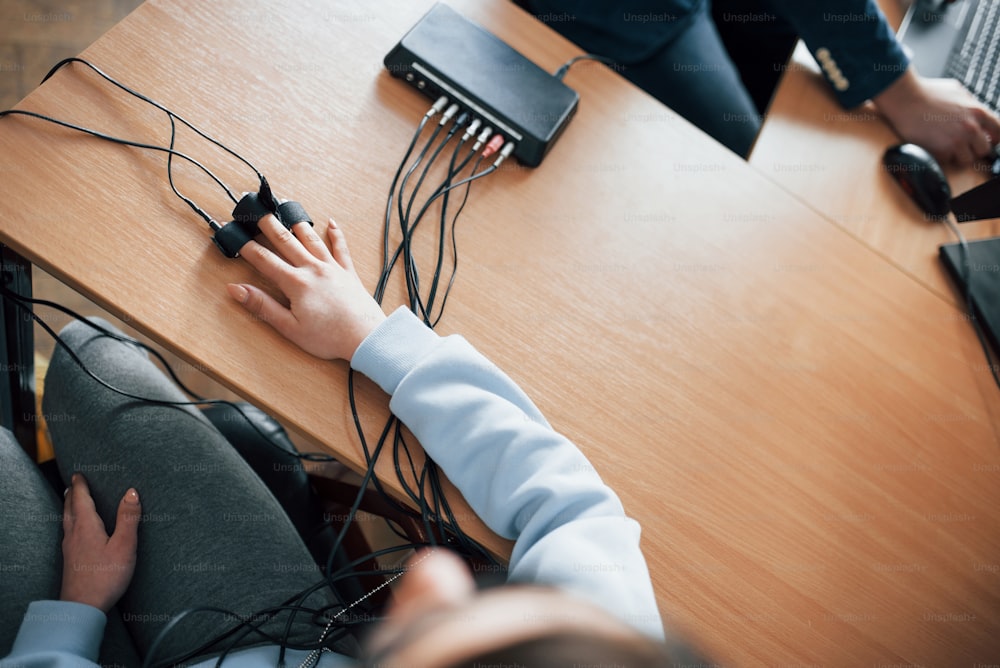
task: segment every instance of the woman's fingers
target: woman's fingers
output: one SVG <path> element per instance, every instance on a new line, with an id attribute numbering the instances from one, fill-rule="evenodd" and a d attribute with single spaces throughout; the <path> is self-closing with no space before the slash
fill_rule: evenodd
<path id="1" fill-rule="evenodd" d="M 275 251 L 287 263 L 295 267 L 299 267 L 315 259 L 314 255 L 303 243 L 298 236 L 289 230 L 272 214 L 267 214 L 259 220 L 259 229 L 271 243 Z"/>
<path id="2" fill-rule="evenodd" d="M 342 267 L 349 272 L 354 273 L 354 267 L 344 235 L 342 231 L 337 225 L 334 220 L 330 217 L 327 232 L 333 259 Z"/>

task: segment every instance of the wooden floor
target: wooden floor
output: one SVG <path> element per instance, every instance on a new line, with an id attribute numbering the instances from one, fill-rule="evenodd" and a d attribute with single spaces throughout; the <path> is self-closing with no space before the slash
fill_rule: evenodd
<path id="1" fill-rule="evenodd" d="M 63 58 L 77 55 L 139 5 L 142 0 L 0 0 L 0 109 L 10 109 L 35 88 L 51 67 Z M 102 316 L 130 334 L 138 335 L 126 325 L 41 270 L 33 268 L 34 296 L 56 302 L 87 316 Z M 167 357 L 183 381 L 199 394 L 210 397 L 231 399 L 236 397 L 190 366 L 171 356 Z M 44 361 L 50 357 L 55 342 L 36 324 L 35 331 L 36 358 L 40 360 L 38 372 L 40 382 L 45 366 Z M 40 307 L 35 311 L 58 331 L 71 318 L 50 309 Z M 45 458 L 49 454 L 43 450 L 39 456 Z"/>
<path id="2" fill-rule="evenodd" d="M 36 87 L 38 83 L 52 65 L 65 57 L 77 55 L 139 5 L 142 0 L 0 0 L 0 108 L 9 109 Z"/>

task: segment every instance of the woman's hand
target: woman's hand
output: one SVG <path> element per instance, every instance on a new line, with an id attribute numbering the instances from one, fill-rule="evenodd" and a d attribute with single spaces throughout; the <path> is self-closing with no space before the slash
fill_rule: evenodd
<path id="1" fill-rule="evenodd" d="M 63 521 L 64 537 L 62 545 L 64 564 L 60 600 L 87 604 L 106 612 L 121 598 L 132 578 L 136 562 L 137 532 L 141 514 L 141 507 L 136 490 L 130 488 L 119 503 L 114 534 L 109 538 L 102 520 L 98 515 L 85 478 L 77 472 L 73 477 L 65 498 Z"/>
<path id="2" fill-rule="evenodd" d="M 285 307 L 259 288 L 244 284 L 228 284 L 228 293 L 249 311 L 307 352 L 320 358 L 350 360 L 363 339 L 385 319 L 386 315 L 364 287 L 353 266 L 343 234 L 331 219 L 328 229 L 329 249 L 308 223 L 297 223 L 290 232 L 270 213 L 261 219 L 259 225 L 262 232 L 275 248 L 275 253 L 252 240 L 240 250 L 241 256 L 264 276 L 273 282 L 288 300 L 289 306 Z"/>

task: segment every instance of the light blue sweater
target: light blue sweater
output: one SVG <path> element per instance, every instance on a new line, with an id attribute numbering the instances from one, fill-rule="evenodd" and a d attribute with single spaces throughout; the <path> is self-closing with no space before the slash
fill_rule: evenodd
<path id="1" fill-rule="evenodd" d="M 507 575 L 512 580 L 558 586 L 598 605 L 654 639 L 663 639 L 664 633 L 646 564 L 639 547 L 640 526 L 625 515 L 620 502 L 573 443 L 554 431 L 522 390 L 460 336 L 440 337 L 401 307 L 365 339 L 352 358 L 352 367 L 375 381 L 391 398 L 390 407 L 463 494 L 473 509 L 495 533 L 515 541 Z M 29 606 L 10 655 L 0 662 L 0 668 L 95 667 L 106 615 L 89 605 L 57 601 L 36 601 Z M 226 662 L 248 668 L 275 666 L 278 647 L 255 647 L 232 653 Z M 355 665 L 349 658 L 327 652 L 319 664 L 325 668 Z M 288 651 L 286 665 L 298 665 L 309 653 Z M 197 665 L 213 666 L 214 659 Z"/>

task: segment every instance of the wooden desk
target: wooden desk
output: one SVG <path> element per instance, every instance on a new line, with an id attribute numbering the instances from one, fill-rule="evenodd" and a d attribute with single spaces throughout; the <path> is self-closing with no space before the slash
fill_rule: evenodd
<path id="1" fill-rule="evenodd" d="M 461 332 L 523 385 L 554 425 L 576 441 L 644 528 L 644 544 L 665 622 L 691 636 L 723 665 L 857 665 L 974 663 L 997 657 L 1000 532 L 1000 456 L 987 407 L 962 349 L 974 344 L 960 313 L 880 256 L 609 71 L 583 64 L 566 78 L 582 95 L 579 114 L 539 170 L 511 164 L 477 187 L 458 233 L 462 256 L 456 287 L 439 331 Z M 159 2 L 152 0 L 87 51 L 85 56 L 239 148 L 261 167 L 279 193 L 297 197 L 316 218 L 334 214 L 347 233 L 356 263 L 370 285 L 380 262 L 379 223 L 390 177 L 427 102 L 382 71 L 381 58 L 430 2 L 277 2 L 248 9 L 244 3 Z M 246 315 L 225 295 L 224 282 L 255 280 L 247 266 L 220 258 L 199 221 L 170 193 L 163 179 L 163 160 L 16 118 L 0 121 L 0 166 L 6 177 L 0 240 L 358 467 L 360 457 L 347 409 L 344 365 L 316 362 Z M 113 95 L 75 68 L 60 73 L 22 105 L 121 132 L 166 137 L 166 121 Z M 552 70 L 576 51 L 508 2 L 462 0 L 453 5 Z M 200 202 L 225 212 L 226 202 L 202 180 L 188 177 L 182 187 Z M 365 383 L 361 412 L 382 416 L 386 399 Z M 251 184 L 233 165 L 222 171 L 231 182 Z M 500 550 L 499 541 L 467 522 L 473 533 Z M 180 147 L 204 151 L 187 136 Z"/>
<path id="2" fill-rule="evenodd" d="M 901 141 L 870 104 L 847 112 L 839 106 L 805 46 L 799 42 L 775 94 L 749 160 L 750 164 L 841 228 L 877 252 L 898 269 L 964 312 L 964 300 L 938 258 L 939 245 L 956 241 L 947 226 L 927 220 L 882 167 L 881 158 L 886 148 Z M 977 381 L 1000 435 L 1000 398 L 979 344 L 966 347 L 967 363 L 976 373 Z M 945 167 L 953 194 L 960 194 L 983 182 L 989 176 L 987 163 L 970 168 Z M 1000 219 L 963 223 L 960 229 L 969 240 L 1000 235 Z M 899 26 L 905 10 L 902 2 L 888 0 L 880 3 L 891 25 Z"/>

